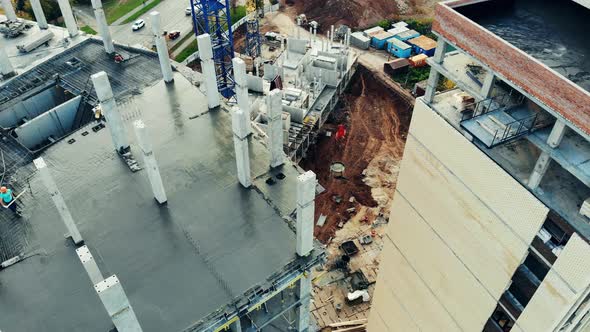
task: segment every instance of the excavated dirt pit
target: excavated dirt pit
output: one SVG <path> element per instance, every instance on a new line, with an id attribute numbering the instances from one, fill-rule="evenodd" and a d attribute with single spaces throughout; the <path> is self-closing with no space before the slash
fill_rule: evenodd
<path id="1" fill-rule="evenodd" d="M 367 223 L 371 223 L 380 214 L 388 217 L 390 202 L 394 193 L 397 176 L 411 117 L 411 107 L 401 98 L 373 78 L 368 70 L 360 65 L 347 91 L 341 99 L 340 107 L 334 111 L 324 128 L 323 132 L 330 132 L 330 136 L 320 135 L 317 143 L 308 150 L 307 158 L 300 163 L 303 168 L 315 172 L 321 185 L 327 190 L 316 197 L 316 220 L 322 215 L 326 216 L 325 225 L 315 228 L 315 237 L 325 244 L 335 235 L 335 231 L 360 211 L 363 207 L 370 208 L 365 218 Z M 330 171 L 330 165 L 334 162 L 341 162 L 345 165 L 344 178 L 335 177 Z M 340 140 L 334 138 L 339 124 L 346 126 L 346 136 Z"/>

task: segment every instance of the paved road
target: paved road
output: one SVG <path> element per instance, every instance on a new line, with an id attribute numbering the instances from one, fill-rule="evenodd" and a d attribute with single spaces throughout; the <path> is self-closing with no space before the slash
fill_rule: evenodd
<path id="1" fill-rule="evenodd" d="M 152 10 L 160 11 L 163 31 L 181 30 L 181 35 L 177 41 L 187 34 L 192 32 L 192 26 L 190 16 L 186 16 L 184 12 L 188 4 L 188 0 L 161 0 L 163 1 Z M 131 27 L 132 23 L 115 26 L 110 27 L 113 39 L 119 43 L 133 45 L 139 44 L 149 48 L 152 44 L 151 26 L 148 12 L 140 17 L 146 21 L 146 26 L 138 31 L 132 31 Z M 173 43 L 168 44 L 171 47 Z"/>
<path id="2" fill-rule="evenodd" d="M 180 38 L 174 41 L 169 41 L 169 47 L 171 47 L 183 37 L 192 32 L 192 26 L 190 16 L 185 16 L 185 10 L 188 6 L 188 0 L 161 0 L 163 1 L 151 10 L 160 11 L 163 31 L 180 30 L 181 34 Z M 113 25 L 109 26 L 113 39 L 120 44 L 136 45 L 138 44 L 150 48 L 152 44 L 151 26 L 148 12 L 140 17 L 146 21 L 146 26 L 140 30 L 135 32 L 131 28 L 132 23 L 117 25 Z M 80 25 L 88 25 L 97 30 L 92 7 L 91 6 L 75 6 L 75 13 Z"/>

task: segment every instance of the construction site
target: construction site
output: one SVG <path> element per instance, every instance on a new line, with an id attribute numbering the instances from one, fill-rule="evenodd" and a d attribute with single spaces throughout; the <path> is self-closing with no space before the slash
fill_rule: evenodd
<path id="1" fill-rule="evenodd" d="M 149 36 L 143 44 L 122 39 L 121 27 L 111 26 L 102 0 L 91 0 L 90 15 L 97 35 L 80 31 L 81 12 L 67 0 L 59 0 L 60 25 L 49 24 L 44 13 L 44 0 L 30 0 L 33 19 L 20 17 L 19 6 L 10 0 L 0 0 L 0 157 L 3 169 L 0 188 L 0 331 L 310 331 L 341 332 L 384 331 L 590 331 L 590 183 L 586 175 L 590 74 L 588 45 L 563 22 L 571 22 L 590 31 L 590 5 L 581 0 L 540 1 L 526 0 L 414 0 L 190 1 L 184 13 L 192 31 L 178 45 L 195 42 L 195 51 L 181 63 L 175 61 L 165 4 L 144 2 L 146 16 L 129 23 L 137 39 Z M 243 6 L 246 16 L 232 21 L 237 6 Z"/>

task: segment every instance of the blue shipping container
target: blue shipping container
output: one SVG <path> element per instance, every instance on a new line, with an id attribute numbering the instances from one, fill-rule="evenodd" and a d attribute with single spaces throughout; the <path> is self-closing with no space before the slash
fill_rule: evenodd
<path id="1" fill-rule="evenodd" d="M 400 39 L 398 40 L 405 41 L 414 38 L 421 36 L 419 35 L 421 34 L 414 30 L 408 30 L 395 35 L 395 38 Z"/>
<path id="2" fill-rule="evenodd" d="M 393 35 L 387 32 L 383 32 L 377 35 L 376 35 L 371 38 L 371 44 L 374 48 L 379 49 L 384 49 L 386 45 L 387 40 L 393 38 Z"/>
<path id="3" fill-rule="evenodd" d="M 409 58 L 411 55 L 412 51 L 412 47 L 404 42 L 395 38 L 393 38 L 387 41 L 387 51 L 395 56 L 399 58 Z"/>

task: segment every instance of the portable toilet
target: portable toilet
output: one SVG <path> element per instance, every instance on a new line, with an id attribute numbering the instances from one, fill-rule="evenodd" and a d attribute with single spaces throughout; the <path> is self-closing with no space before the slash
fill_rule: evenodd
<path id="1" fill-rule="evenodd" d="M 402 32 L 410 30 L 406 27 L 397 27 L 393 28 L 386 31 L 388 32 L 395 36 Z"/>
<path id="2" fill-rule="evenodd" d="M 371 38 L 371 45 L 377 49 L 384 49 L 388 40 L 393 38 L 393 35 L 385 31 L 381 33 L 376 35 Z"/>
<path id="3" fill-rule="evenodd" d="M 407 43 L 413 46 L 414 53 L 419 54 L 424 54 L 428 56 L 433 56 L 437 45 L 436 41 L 428 37 L 424 36 L 420 36 L 409 40 L 408 39 Z"/>
<path id="4" fill-rule="evenodd" d="M 419 35 L 421 34 L 414 30 L 408 30 L 395 35 L 395 38 L 400 39 L 398 40 L 405 41 L 414 38 L 421 36 Z"/>
<path id="5" fill-rule="evenodd" d="M 391 39 L 387 41 L 387 51 L 395 56 L 399 58 L 408 58 L 411 56 L 412 48 L 411 46 L 400 40 L 395 38 L 391 38 Z"/>
<path id="6" fill-rule="evenodd" d="M 354 46 L 360 49 L 367 50 L 370 46 L 370 44 L 371 38 L 364 35 L 363 32 L 358 31 L 360 32 L 355 32 L 350 35 L 350 43 Z"/>
<path id="7" fill-rule="evenodd" d="M 382 32 L 384 32 L 384 30 L 382 27 L 378 26 L 372 28 L 365 30 L 364 29 L 364 33 L 367 37 L 371 37 L 370 38 Z"/>

